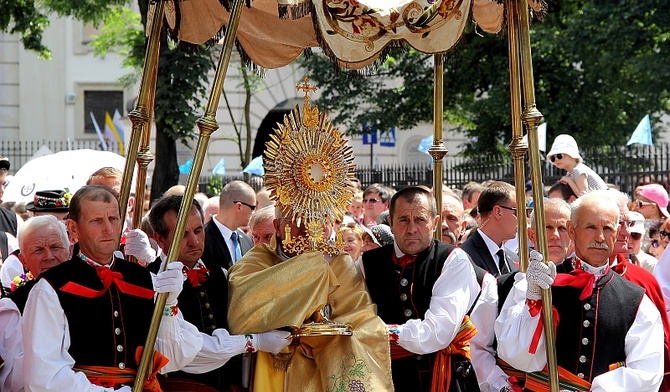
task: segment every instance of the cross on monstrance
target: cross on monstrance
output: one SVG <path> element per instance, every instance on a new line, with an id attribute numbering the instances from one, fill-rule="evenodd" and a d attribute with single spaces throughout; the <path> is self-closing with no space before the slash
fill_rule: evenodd
<path id="1" fill-rule="evenodd" d="M 315 92 L 317 89 L 317 87 L 313 85 L 308 84 L 309 79 L 310 78 L 306 76 L 304 77 L 303 78 L 304 83 L 296 85 L 296 90 L 304 92 L 305 96 L 304 95 L 305 102 L 306 104 L 309 100 L 309 92 Z"/>

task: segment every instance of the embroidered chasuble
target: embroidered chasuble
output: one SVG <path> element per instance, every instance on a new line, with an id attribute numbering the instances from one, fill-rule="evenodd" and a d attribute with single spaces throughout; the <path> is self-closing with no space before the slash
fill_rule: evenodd
<path id="1" fill-rule="evenodd" d="M 376 314 L 376 306 L 372 303 L 363 278 L 348 254 L 342 252 L 328 264 L 320 251 L 307 252 L 282 262 L 275 250 L 276 238 L 270 245 L 262 244 L 255 247 L 230 269 L 229 282 L 229 329 L 231 334 L 258 333 L 288 327 L 299 327 L 311 321 L 311 317 L 328 303 L 332 308 L 330 316 L 331 321 L 352 325 L 353 336 L 325 336 L 296 338 L 286 350 L 273 358 L 267 353 L 259 353 L 253 381 L 254 391 L 272 392 L 289 391 L 308 391 L 319 392 L 337 390 L 393 391 L 391 372 L 389 340 L 386 326 Z M 287 358 L 291 354 L 286 371 L 276 370 L 277 358 Z"/>

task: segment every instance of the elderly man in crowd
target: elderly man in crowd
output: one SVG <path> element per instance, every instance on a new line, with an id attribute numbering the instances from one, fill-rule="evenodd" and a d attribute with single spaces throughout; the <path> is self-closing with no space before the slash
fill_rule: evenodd
<path id="1" fill-rule="evenodd" d="M 570 208 L 569 204 L 561 199 L 556 198 L 552 199 L 544 200 L 545 228 L 549 260 L 556 264 L 561 264 L 572 252 L 572 243 L 567 228 L 567 223 L 570 219 Z M 531 226 L 527 230 L 528 236 L 531 242 L 536 243 L 537 234 L 536 233 L 535 213 L 534 209 L 529 218 Z"/>
<path id="2" fill-rule="evenodd" d="M 20 391 L 23 387 L 23 337 L 21 329 L 21 317 L 29 294 L 41 273 L 69 259 L 71 254 L 67 231 L 64 224 L 53 216 L 46 215 L 29 219 L 22 227 L 18 238 L 20 246 L 23 250 L 18 257 L 29 273 L 19 277 L 13 283 L 13 291 L 7 296 L 0 300 L 0 354 L 5 362 L 4 366 L 0 371 L 0 391 Z"/>
<path id="3" fill-rule="evenodd" d="M 467 322 L 463 323 L 467 312 L 471 308 L 480 289 L 471 262 L 463 251 L 451 245 L 447 245 L 432 239 L 432 235 L 440 220 L 434 198 L 430 191 L 422 187 L 408 187 L 399 191 L 392 197 L 390 210 L 391 228 L 395 238 L 395 244 L 367 251 L 363 255 L 363 262 L 366 273 L 366 281 L 371 298 L 377 306 L 378 314 L 388 326 L 392 345 L 392 369 L 394 388 L 399 391 L 428 391 L 436 385 L 466 385 L 467 379 L 457 370 L 458 366 L 469 368 L 466 355 L 460 350 L 468 340 L 473 329 Z M 452 363 L 456 368 L 447 370 L 441 365 L 446 363 L 448 355 L 452 355 Z"/>
<path id="4" fill-rule="evenodd" d="M 96 186 L 84 186 L 73 197 L 70 205 L 69 234 L 79 245 L 79 252 L 69 260 L 44 272 L 29 294 L 23 317 L 22 329 L 24 341 L 24 380 L 26 389 L 33 391 L 108 391 L 112 386 L 118 390 L 130 391 L 130 385 L 134 380 L 135 369 L 149 330 L 154 304 L 154 293 L 168 293 L 164 315 L 159 326 L 154 359 L 164 355 L 169 362 L 160 371 L 176 370 L 191 362 L 202 346 L 202 338 L 196 328 L 183 320 L 177 306 L 177 297 L 181 290 L 183 279 L 181 262 L 172 263 L 167 271 L 159 273 L 153 283 L 151 274 L 147 269 L 114 256 L 122 225 L 120 218 L 118 201 L 107 188 Z"/>
<path id="5" fill-rule="evenodd" d="M 459 244 L 467 223 L 464 217 L 464 210 L 460 199 L 456 195 L 449 193 L 443 194 L 441 217 L 442 242 L 449 244 Z"/>
<path id="6" fill-rule="evenodd" d="M 269 244 L 274 236 L 275 230 L 273 222 L 275 217 L 275 208 L 271 204 L 254 212 L 249 221 L 250 234 L 255 245 L 263 243 Z"/>
<path id="7" fill-rule="evenodd" d="M 558 365 L 581 380 L 579 388 L 595 391 L 658 391 L 663 378 L 663 326 L 659 312 L 642 288 L 622 278 L 612 270 L 609 263 L 621 225 L 619 208 L 607 191 L 593 191 L 576 200 L 572 206 L 571 219 L 568 224 L 568 232 L 575 245 L 576 258 L 571 261 L 571 271 L 557 273 L 554 263 L 543 264 L 541 254 L 532 251 L 525 281 L 521 273 L 513 294 L 509 297 L 496 323 L 499 356 L 513 367 L 530 372 L 543 370 L 547 362 L 541 319 L 541 290 L 551 288 L 554 307 L 557 313 L 556 348 Z"/>

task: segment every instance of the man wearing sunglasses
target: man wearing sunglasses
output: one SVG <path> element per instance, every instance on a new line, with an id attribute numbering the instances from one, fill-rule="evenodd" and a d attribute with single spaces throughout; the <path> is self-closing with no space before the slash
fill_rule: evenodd
<path id="1" fill-rule="evenodd" d="M 232 181 L 224 186 L 221 192 L 219 200 L 219 210 L 205 226 L 205 247 L 201 260 L 210 268 L 215 266 L 227 269 L 231 266 L 249 250 L 253 247 L 253 239 L 239 229 L 248 225 L 251 216 L 256 207 L 256 194 L 252 187 L 243 181 Z"/>
<path id="2" fill-rule="evenodd" d="M 505 241 L 515 238 L 518 224 L 517 217 L 517 209 L 514 186 L 504 182 L 494 182 L 481 193 L 478 202 L 478 212 L 480 216 L 480 227 L 460 246 L 471 258 L 474 264 L 497 277 L 518 271 L 515 261 L 519 259 L 515 254 L 504 246 Z"/>

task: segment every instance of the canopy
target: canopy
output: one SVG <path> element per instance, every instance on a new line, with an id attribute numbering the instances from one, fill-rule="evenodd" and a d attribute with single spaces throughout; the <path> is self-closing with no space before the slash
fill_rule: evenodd
<path id="1" fill-rule="evenodd" d="M 424 53 L 444 53 L 450 50 L 460 39 L 468 22 L 473 18 L 480 30 L 490 33 L 498 33 L 504 25 L 504 6 L 494 0 L 275 0 L 254 0 L 250 7 L 242 10 L 237 35 L 237 40 L 243 51 L 254 63 L 265 68 L 276 68 L 292 63 L 305 49 L 319 46 L 343 68 L 360 69 L 370 64 L 383 54 L 385 48 L 407 44 Z M 195 44 L 201 44 L 219 36 L 228 21 L 229 14 L 219 0 L 171 1 L 166 6 L 166 13 L 169 26 L 180 41 Z M 542 0 L 536 0 L 529 3 L 535 12 L 542 12 L 545 6 Z"/>

